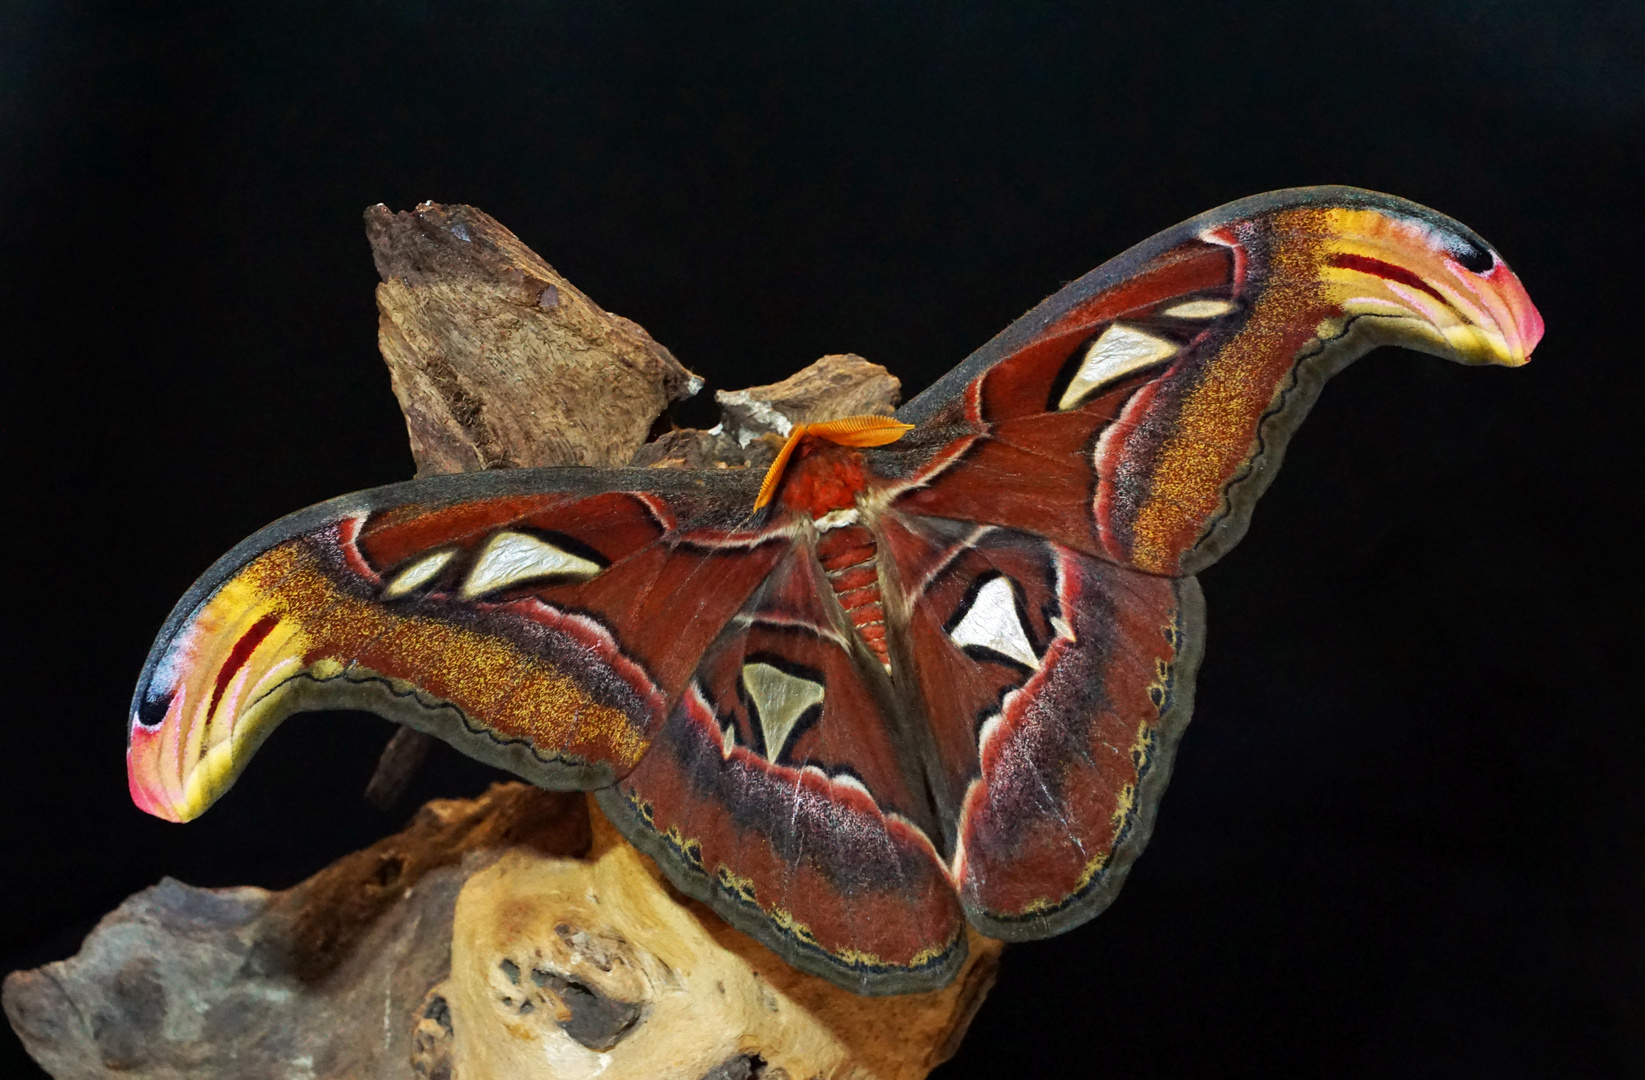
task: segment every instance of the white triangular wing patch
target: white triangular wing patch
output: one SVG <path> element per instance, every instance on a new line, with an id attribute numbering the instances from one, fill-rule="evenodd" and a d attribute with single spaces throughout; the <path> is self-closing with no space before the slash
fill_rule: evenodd
<path id="1" fill-rule="evenodd" d="M 1229 301 L 1217 299 L 1200 299 L 1183 302 L 1165 310 L 1161 314 L 1168 317 L 1201 320 L 1216 318 L 1227 314 L 1235 309 L 1235 305 Z"/>
<path id="2" fill-rule="evenodd" d="M 382 594 L 384 599 L 394 599 L 410 592 L 434 578 L 457 553 L 452 549 L 445 549 L 421 557 L 398 573 L 384 589 Z"/>
<path id="3" fill-rule="evenodd" d="M 824 700 L 826 688 L 818 682 L 790 674 L 768 664 L 757 662 L 743 665 L 742 671 L 743 683 L 757 711 L 768 756 L 774 760 L 781 751 L 794 727 L 807 711 Z"/>
<path id="4" fill-rule="evenodd" d="M 1059 411 L 1073 408 L 1100 388 L 1168 358 L 1178 351 L 1177 344 L 1124 323 L 1116 322 L 1108 327 L 1088 348 L 1079 368 L 1058 402 Z"/>
<path id="5" fill-rule="evenodd" d="M 490 538 L 476 559 L 461 589 L 462 598 L 471 600 L 498 590 L 532 580 L 551 577 L 567 577 L 584 581 L 599 574 L 603 568 L 593 561 L 564 550 L 536 537 L 523 533 L 503 530 Z"/>
<path id="6" fill-rule="evenodd" d="M 1011 585 L 1005 577 L 995 577 L 988 580 L 976 593 L 960 621 L 949 634 L 955 645 L 983 647 L 1036 669 L 1040 666 L 1039 657 L 1035 654 L 1019 615 Z"/>

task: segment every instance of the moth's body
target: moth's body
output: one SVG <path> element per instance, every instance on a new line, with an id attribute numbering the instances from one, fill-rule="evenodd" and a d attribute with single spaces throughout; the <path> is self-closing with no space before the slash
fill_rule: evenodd
<path id="1" fill-rule="evenodd" d="M 1236 543 L 1290 436 L 1328 376 L 1377 343 L 1399 342 L 1468 363 L 1523 364 L 1542 325 L 1513 272 L 1469 230 L 1417 205 L 1351 188 L 1284 191 L 1228 205 L 1151 239 L 1053 296 L 896 414 L 797 428 L 766 480 L 732 471 L 538 470 L 434 478 L 337 499 L 276 524 L 231 552 L 185 596 L 160 636 L 135 696 L 128 756 L 133 797 L 147 810 L 179 821 L 197 815 L 227 787 L 275 722 L 300 708 L 370 708 L 546 786 L 596 789 L 608 816 L 682 887 L 801 967 L 865 993 L 894 993 L 943 985 L 965 956 L 964 924 L 1007 940 L 1045 936 L 1081 923 L 1109 903 L 1146 839 L 1185 722 L 1203 633 L 1197 573 Z"/>
<path id="2" fill-rule="evenodd" d="M 802 435 L 781 479 L 777 503 L 784 511 L 809 518 L 816 535 L 811 547 L 833 593 L 863 645 L 877 658 L 888 674 L 893 674 L 886 638 L 883 596 L 873 519 L 875 509 L 869 496 L 873 475 L 862 449 L 838 444 L 816 435 Z"/>

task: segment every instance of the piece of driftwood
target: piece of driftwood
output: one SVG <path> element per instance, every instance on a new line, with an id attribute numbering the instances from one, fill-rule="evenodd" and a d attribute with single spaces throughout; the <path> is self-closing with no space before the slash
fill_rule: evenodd
<path id="1" fill-rule="evenodd" d="M 475 802 L 440 800 L 423 807 L 405 832 L 346 858 L 283 894 L 249 888 L 199 891 L 169 880 L 132 898 L 104 920 L 75 958 L 6 979 L 4 1009 L 28 1049 L 56 1078 L 413 1077 L 435 1080 L 593 1076 L 655 1080 L 834 1077 L 918 1079 L 951 1054 L 994 979 L 1000 944 L 972 934 L 970 960 L 950 987 L 934 993 L 870 1000 L 799 972 L 674 889 L 580 797 L 506 783 Z M 380 340 L 421 474 L 518 465 L 579 464 L 765 468 L 791 424 L 893 410 L 900 388 L 885 369 L 849 354 L 826 357 L 780 384 L 717 395 L 726 417 L 714 431 L 675 430 L 642 445 L 666 404 L 701 385 L 637 325 L 603 311 L 494 220 L 470 207 L 424 204 L 411 213 L 367 210 L 367 229 L 379 271 Z M 392 802 L 428 745 L 405 732 L 391 741 L 371 788 L 374 801 Z"/>
<path id="2" fill-rule="evenodd" d="M 420 1074 L 411 1067 L 431 989 L 445 978 L 449 964 L 452 915 L 465 882 L 505 850 L 562 860 L 588 851 L 591 833 L 583 795 L 547 792 L 522 784 L 499 784 L 479 800 L 437 800 L 422 807 L 405 830 L 338 861 L 295 887 L 278 893 L 257 888 L 197 889 L 169 879 L 130 898 L 98 924 L 75 957 L 5 979 L 5 1014 L 31 1054 L 56 1080 L 185 1080 L 289 1078 L 449 1078 L 450 1044 L 424 1046 L 428 1067 Z"/>
<path id="3" fill-rule="evenodd" d="M 364 793 L 366 800 L 379 809 L 389 811 L 404 793 L 412 778 L 425 760 L 435 741 L 431 736 L 407 727 L 400 727 L 385 746 Z"/>
<path id="4" fill-rule="evenodd" d="M 715 397 L 723 412 L 722 428 L 742 446 L 769 435 L 786 437 L 794 424 L 868 414 L 891 415 L 900 398 L 900 381 L 883 367 L 854 354 L 834 354 L 825 357 L 780 382 L 736 391 L 717 391 Z"/>
<path id="5" fill-rule="evenodd" d="M 972 956 L 950 987 L 933 993 L 890 998 L 862 998 L 798 971 L 665 884 L 655 864 L 626 843 L 595 809 L 593 849 L 584 861 L 548 859 L 526 851 L 511 851 L 471 878 L 459 895 L 453 929 L 451 975 L 439 991 L 454 1029 L 454 1076 L 624 1080 L 755 1077 L 878 1077 L 917 1080 L 951 1054 L 993 980 L 998 946 L 973 935 Z"/>
<path id="6" fill-rule="evenodd" d="M 394 213 L 380 204 L 365 212 L 365 225 L 382 282 L 378 287 L 379 343 L 406 420 L 419 475 L 503 467 L 625 464 L 646 440 L 652 424 L 669 402 L 693 395 L 703 384 L 637 324 L 603 310 L 491 217 L 470 206 L 424 203 L 411 212 Z"/>
<path id="7" fill-rule="evenodd" d="M 794 425 L 865 414 L 891 415 L 900 399 L 900 381 L 883 367 L 854 354 L 830 354 L 779 383 L 733 391 L 717 391 L 715 397 L 722 410 L 722 422 L 712 430 L 680 429 L 666 432 L 639 449 L 630 463 L 641 466 L 694 468 L 745 467 L 763 470 L 769 466 Z"/>

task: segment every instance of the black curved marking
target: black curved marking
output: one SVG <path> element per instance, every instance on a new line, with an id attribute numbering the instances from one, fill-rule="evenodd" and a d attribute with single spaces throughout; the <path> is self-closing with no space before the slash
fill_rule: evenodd
<path id="1" fill-rule="evenodd" d="M 1448 245 L 1447 249 L 1459 265 L 1475 274 L 1483 274 L 1491 270 L 1497 261 L 1493 252 L 1489 249 L 1459 240 L 1454 247 Z"/>
<path id="2" fill-rule="evenodd" d="M 173 691 L 155 696 L 142 695 L 135 713 L 136 721 L 147 729 L 156 730 L 163 724 L 174 696 Z"/>

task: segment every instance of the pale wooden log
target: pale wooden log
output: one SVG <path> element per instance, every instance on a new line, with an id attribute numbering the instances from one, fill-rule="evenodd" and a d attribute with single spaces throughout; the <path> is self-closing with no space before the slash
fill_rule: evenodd
<path id="1" fill-rule="evenodd" d="M 476 800 L 436 800 L 423 807 L 404 831 L 335 863 L 290 890 L 192 888 L 169 879 L 130 898 L 100 923 L 75 957 L 7 977 L 5 1013 L 31 1054 L 58 1080 L 203 1080 L 290 1076 L 392 1080 L 561 1080 L 598 1074 L 605 1080 L 691 1080 L 767 1076 L 917 1080 L 952 1052 L 993 979 L 999 946 L 972 934 L 972 957 L 949 987 L 931 994 L 864 999 L 795 970 L 666 885 L 657 870 L 578 796 L 504 782 Z"/>
<path id="2" fill-rule="evenodd" d="M 891 998 L 863 998 L 796 970 L 719 919 L 706 905 L 683 898 L 668 886 L 653 863 L 625 842 L 594 810 L 594 850 L 583 860 L 556 859 L 521 850 L 509 853 L 467 881 L 458 899 L 453 929 L 451 975 L 439 992 L 449 1007 L 455 1075 L 553 1080 L 689 1080 L 706 1077 L 872 1078 L 918 1080 L 951 1054 L 994 979 L 999 945 L 972 933 L 970 957 L 952 984 L 937 992 Z"/>
<path id="3" fill-rule="evenodd" d="M 168 881 L 131 899 L 102 923 L 75 959 L 7 978 L 4 1008 L 27 1048 L 55 1077 L 185 1079 L 270 1075 L 478 1080 L 592 1075 L 669 1080 L 829 1077 L 917 1079 L 951 1055 L 993 981 L 1001 945 L 971 933 L 969 961 L 947 989 L 895 998 L 862 998 L 802 973 L 677 891 L 584 800 L 508 783 L 473 802 L 439 800 L 423 808 L 406 832 L 346 858 L 284 894 L 254 889 L 196 890 Z M 784 382 L 719 396 L 726 415 L 718 433 L 677 431 L 640 446 L 667 402 L 695 389 L 698 382 L 637 325 L 601 310 L 492 219 L 473 208 L 424 204 L 408 215 L 373 207 L 366 220 L 379 270 L 380 339 L 421 474 L 513 465 L 598 464 L 763 468 L 789 425 L 863 413 L 890 413 L 900 388 L 884 369 L 849 354 L 827 357 Z M 377 797 L 391 799 L 417 752 L 401 735 L 387 755 Z"/>

